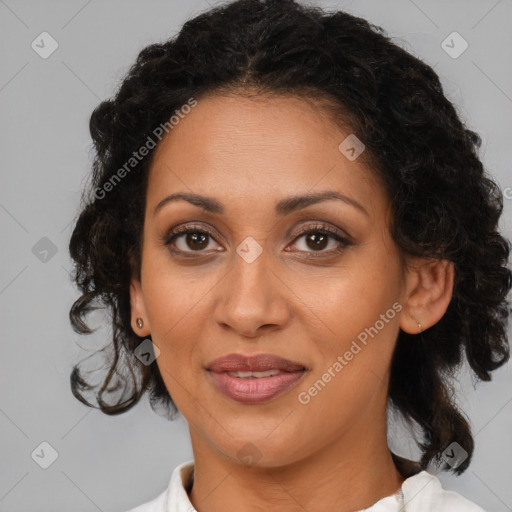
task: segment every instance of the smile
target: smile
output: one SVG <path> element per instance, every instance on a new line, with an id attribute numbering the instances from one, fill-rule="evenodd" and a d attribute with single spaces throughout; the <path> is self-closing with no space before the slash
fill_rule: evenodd
<path id="1" fill-rule="evenodd" d="M 233 372 L 225 372 L 219 373 L 210 371 L 208 372 L 215 387 L 226 396 L 238 402 L 250 404 L 258 404 L 266 402 L 295 386 L 305 373 L 305 370 L 292 371 L 290 372 L 278 370 L 270 370 L 262 372 L 253 372 L 249 371 Z"/>

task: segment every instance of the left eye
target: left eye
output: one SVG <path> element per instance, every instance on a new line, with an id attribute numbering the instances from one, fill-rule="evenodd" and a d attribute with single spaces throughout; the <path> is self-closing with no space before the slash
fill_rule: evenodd
<path id="1" fill-rule="evenodd" d="M 338 251 L 350 244 L 345 238 L 336 232 L 323 228 L 317 228 L 313 229 L 308 229 L 296 237 L 294 244 L 297 244 L 297 240 L 304 238 L 303 245 L 307 248 L 302 251 L 305 252 L 323 252 Z M 324 250 L 329 245 L 329 241 L 332 242 L 330 250 Z M 307 249 L 312 249 L 312 251 L 308 251 Z"/>

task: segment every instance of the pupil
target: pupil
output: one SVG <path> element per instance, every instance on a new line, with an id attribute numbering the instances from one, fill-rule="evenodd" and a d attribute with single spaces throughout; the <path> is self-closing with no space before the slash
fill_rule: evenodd
<path id="1" fill-rule="evenodd" d="M 189 247 L 198 249 L 202 249 L 208 245 L 207 243 L 205 244 L 207 237 L 207 235 L 194 233 L 195 234 L 189 234 L 187 237 L 187 243 L 190 242 Z M 199 247 L 193 245 L 198 243 Z M 198 240 L 202 239 L 202 241 Z"/>
<path id="2" fill-rule="evenodd" d="M 328 238 L 326 235 L 322 234 L 310 234 L 307 238 L 308 241 L 313 243 L 313 244 L 312 248 L 321 249 L 325 248 L 327 239 Z"/>

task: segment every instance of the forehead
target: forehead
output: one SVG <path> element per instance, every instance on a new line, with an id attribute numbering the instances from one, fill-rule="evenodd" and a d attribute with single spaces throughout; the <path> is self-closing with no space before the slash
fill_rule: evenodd
<path id="1" fill-rule="evenodd" d="M 166 150 L 173 151 L 178 148 L 188 149 L 192 147 L 203 155 L 211 153 L 243 157 L 237 150 L 241 145 L 246 149 L 255 149 L 264 148 L 272 152 L 295 154 L 299 156 L 314 155 L 320 146 L 335 143 L 341 133 L 334 135 L 333 130 L 334 126 L 320 105 L 315 105 L 312 101 L 292 96 L 266 96 L 214 95 L 200 99 L 195 107 L 187 114 L 182 116 L 179 122 L 164 139 L 157 150 L 157 154 Z"/>
<path id="2" fill-rule="evenodd" d="M 234 95 L 215 95 L 198 100 L 197 105 L 174 126 L 156 148 L 148 186 L 148 203 L 156 203 L 161 195 L 177 191 L 184 191 L 214 195 L 227 201 L 234 195 L 252 200 L 320 190 L 332 189 L 364 200 L 364 196 L 384 194 L 374 175 L 360 160 L 349 160 L 340 149 L 340 145 L 350 134 L 350 128 L 343 130 L 321 106 L 313 101 L 291 96 L 249 97 Z"/>

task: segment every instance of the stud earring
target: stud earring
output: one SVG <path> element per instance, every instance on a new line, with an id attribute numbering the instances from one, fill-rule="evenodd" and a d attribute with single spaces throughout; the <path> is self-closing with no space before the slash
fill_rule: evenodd
<path id="1" fill-rule="evenodd" d="M 142 329 L 143 325 L 143 321 L 142 318 L 138 317 L 136 320 L 136 323 L 139 329 Z"/>
<path id="2" fill-rule="evenodd" d="M 414 317 L 412 317 L 416 322 L 419 330 L 418 333 L 421 333 L 423 330 L 422 324 Z"/>

